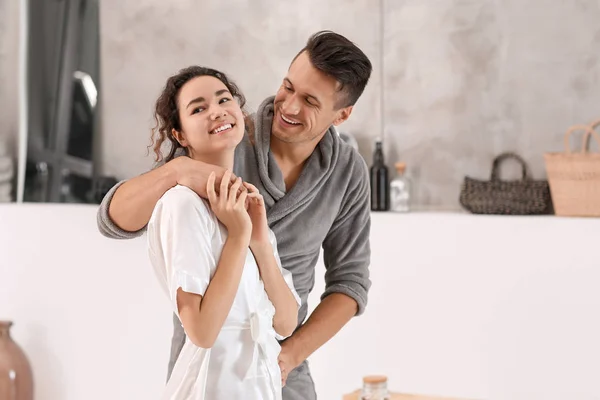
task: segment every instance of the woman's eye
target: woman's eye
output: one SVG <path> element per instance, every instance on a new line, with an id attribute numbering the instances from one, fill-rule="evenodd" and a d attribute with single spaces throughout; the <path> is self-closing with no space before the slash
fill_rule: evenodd
<path id="1" fill-rule="evenodd" d="M 200 112 L 204 110 L 204 107 L 197 107 L 193 109 L 192 114 L 195 114 Z"/>
<path id="2" fill-rule="evenodd" d="M 231 99 L 229 98 L 222 98 L 219 102 L 220 104 L 231 101 Z"/>

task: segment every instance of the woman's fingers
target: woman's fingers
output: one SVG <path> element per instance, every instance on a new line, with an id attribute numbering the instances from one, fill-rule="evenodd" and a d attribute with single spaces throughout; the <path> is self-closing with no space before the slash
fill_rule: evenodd
<path id="1" fill-rule="evenodd" d="M 231 178 L 231 174 L 232 174 L 230 170 L 227 170 L 224 174 L 221 180 L 219 197 L 220 201 L 224 204 L 227 200 L 228 199 L 229 187 L 229 183 Z"/>
<path id="2" fill-rule="evenodd" d="M 217 201 L 217 196 L 215 190 L 215 173 L 213 172 L 212 171 L 208 178 L 206 188 L 208 199 L 211 204 L 215 204 Z"/>
<path id="3" fill-rule="evenodd" d="M 248 189 L 249 192 L 254 193 L 259 193 L 258 189 L 253 185 L 247 182 L 244 182 L 244 186 Z"/>
<path id="4" fill-rule="evenodd" d="M 253 203 L 260 206 L 264 206 L 264 199 L 262 195 L 255 193 L 248 193 L 248 197 L 250 200 L 251 198 Z"/>
<path id="5" fill-rule="evenodd" d="M 243 191 L 237 198 L 237 200 L 234 199 L 235 203 L 235 205 L 241 207 L 245 209 L 246 202 L 247 196 L 248 198 L 248 193 L 247 191 Z"/>
<path id="6" fill-rule="evenodd" d="M 244 182 L 244 185 L 247 189 L 249 193 L 248 197 L 253 199 L 255 204 L 259 205 L 264 206 L 264 199 L 257 188 L 253 185 L 247 182 Z"/>
<path id="7" fill-rule="evenodd" d="M 228 203 L 233 206 L 236 202 L 236 199 L 238 196 L 239 189 L 242 185 L 242 181 L 241 177 L 238 177 L 234 183 L 233 183 L 229 189 Z"/>

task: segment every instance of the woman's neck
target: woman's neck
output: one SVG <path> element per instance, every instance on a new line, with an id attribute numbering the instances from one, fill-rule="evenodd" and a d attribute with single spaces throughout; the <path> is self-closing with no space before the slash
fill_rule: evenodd
<path id="1" fill-rule="evenodd" d="M 195 160 L 214 165 L 219 166 L 225 169 L 233 170 L 234 164 L 234 151 L 228 151 L 226 152 L 207 154 L 195 154 L 194 155 L 192 151 L 189 157 Z"/>

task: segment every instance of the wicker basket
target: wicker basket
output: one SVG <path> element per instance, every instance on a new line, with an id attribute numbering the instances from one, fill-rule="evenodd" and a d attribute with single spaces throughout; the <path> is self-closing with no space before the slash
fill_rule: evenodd
<path id="1" fill-rule="evenodd" d="M 493 161 L 491 176 L 490 180 L 481 180 L 465 176 L 460 192 L 459 201 L 463 208 L 475 214 L 533 215 L 542 214 L 549 214 L 551 210 L 551 197 L 548 182 L 544 180 L 534 180 L 529 176 L 528 167 L 524 160 L 516 154 L 508 152 L 498 155 Z M 522 168 L 522 178 L 518 180 L 501 180 L 499 176 L 499 168 L 501 163 L 509 159 L 513 159 L 519 162 Z"/>
<path id="2" fill-rule="evenodd" d="M 589 153 L 589 140 L 593 136 L 600 146 L 600 136 L 594 130 L 595 126 L 600 125 L 600 120 L 588 126 L 584 125 L 577 125 L 568 129 L 564 137 L 565 147 L 565 153 L 548 153 L 544 154 L 547 175 L 556 216 L 577 216 L 600 217 L 600 153 Z M 576 131 L 584 131 L 585 134 L 581 151 L 576 153 L 570 151 L 570 135 Z"/>

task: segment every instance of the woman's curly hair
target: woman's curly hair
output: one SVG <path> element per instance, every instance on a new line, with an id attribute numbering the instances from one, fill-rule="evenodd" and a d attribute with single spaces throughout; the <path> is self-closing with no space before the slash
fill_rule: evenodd
<path id="1" fill-rule="evenodd" d="M 246 101 L 245 97 L 241 92 L 237 85 L 228 78 L 224 73 L 210 68 L 199 66 L 191 66 L 179 71 L 176 75 L 172 76 L 168 79 L 162 92 L 156 102 L 154 114 L 155 126 L 152 130 L 152 142 L 149 147 L 153 148 L 156 162 L 167 162 L 173 159 L 177 150 L 183 148 L 173 135 L 172 130 L 181 131 L 181 122 L 179 117 L 178 100 L 179 93 L 182 87 L 189 81 L 194 78 L 202 76 L 211 76 L 220 80 L 227 88 L 235 99 L 236 98 L 245 117 L 246 129 L 251 129 L 252 124 L 250 118 L 244 108 Z M 166 140 L 171 145 L 166 156 L 163 155 L 161 149 Z"/>

